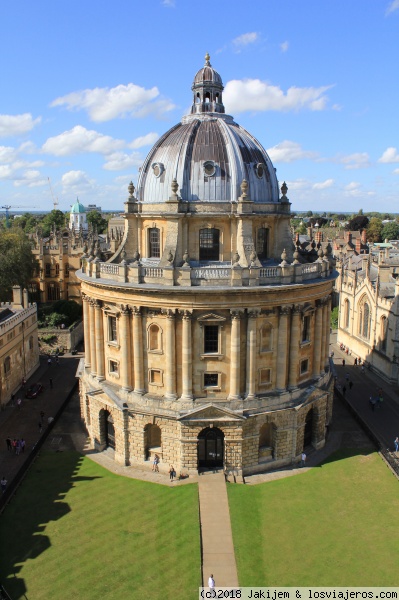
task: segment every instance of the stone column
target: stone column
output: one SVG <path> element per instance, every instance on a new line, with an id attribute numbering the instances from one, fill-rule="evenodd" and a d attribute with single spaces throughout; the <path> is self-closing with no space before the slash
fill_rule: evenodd
<path id="1" fill-rule="evenodd" d="M 133 343 L 134 365 L 134 392 L 141 395 L 145 393 L 144 375 L 143 352 L 142 327 L 142 322 L 141 307 L 133 307 Z"/>
<path id="2" fill-rule="evenodd" d="M 288 385 L 289 389 L 296 389 L 298 381 L 299 356 L 299 352 L 301 329 L 301 305 L 294 305 L 292 310 L 290 343 L 289 364 L 289 378 Z"/>
<path id="3" fill-rule="evenodd" d="M 240 398 L 240 325 L 241 315 L 240 311 L 231 311 L 231 340 L 230 363 L 230 392 L 227 400 L 235 400 Z"/>
<path id="4" fill-rule="evenodd" d="M 181 400 L 190 400 L 193 398 L 192 389 L 192 334 L 191 329 L 192 325 L 191 320 L 192 316 L 192 312 L 186 310 L 183 311 L 182 324 L 182 391 Z"/>
<path id="5" fill-rule="evenodd" d="M 326 350 L 326 341 L 328 338 L 328 333 L 327 326 L 328 328 L 327 317 L 328 307 L 327 298 L 323 299 L 322 314 L 322 334 L 321 357 L 321 362 L 320 366 L 321 374 L 325 373 L 326 356 L 325 352 Z"/>
<path id="6" fill-rule="evenodd" d="M 95 328 L 95 313 L 94 300 L 91 300 L 89 307 L 89 314 L 90 334 L 89 336 L 90 340 L 91 374 L 96 375 L 97 371 L 96 354 Z"/>
<path id="7" fill-rule="evenodd" d="M 278 333 L 278 344 L 277 367 L 276 389 L 281 392 L 286 391 L 287 383 L 287 372 L 288 350 L 288 321 L 290 313 L 290 307 L 282 306 L 284 307 L 280 307 L 280 313 Z"/>
<path id="8" fill-rule="evenodd" d="M 130 311 L 128 305 L 121 305 L 121 312 L 119 322 L 120 355 L 120 380 L 122 389 L 129 391 L 131 390 L 130 379 L 130 362 L 129 358 L 130 340 Z"/>
<path id="9" fill-rule="evenodd" d="M 166 322 L 166 345 L 165 343 L 166 356 L 165 391 L 165 397 L 169 399 L 174 399 L 177 397 L 176 390 L 176 361 L 175 338 L 175 311 L 169 308 L 166 312 L 167 317 Z"/>
<path id="10" fill-rule="evenodd" d="M 326 307 L 326 339 L 325 348 L 324 361 L 324 365 L 328 364 L 329 360 L 329 345 L 330 341 L 331 317 L 331 309 L 332 299 L 331 295 L 329 295 L 327 300 Z"/>
<path id="11" fill-rule="evenodd" d="M 250 400 L 255 397 L 256 381 L 256 321 L 259 314 L 259 309 L 248 310 L 247 333 L 247 345 L 246 368 L 246 399 Z"/>
<path id="12" fill-rule="evenodd" d="M 85 360 L 85 367 L 91 367 L 90 343 L 90 339 L 89 306 L 89 298 L 87 295 L 83 295 L 83 314 L 84 336 Z"/>
<path id="13" fill-rule="evenodd" d="M 96 354 L 97 376 L 100 381 L 105 378 L 105 368 L 104 345 L 103 318 L 102 313 L 102 303 L 96 300 L 94 304 L 95 322 L 95 338 Z"/>
<path id="14" fill-rule="evenodd" d="M 316 309 L 315 321 L 314 336 L 314 343 L 313 366 L 313 378 L 319 378 L 320 376 L 321 352 L 322 348 L 322 315 L 323 309 L 320 301 L 319 300 Z"/>

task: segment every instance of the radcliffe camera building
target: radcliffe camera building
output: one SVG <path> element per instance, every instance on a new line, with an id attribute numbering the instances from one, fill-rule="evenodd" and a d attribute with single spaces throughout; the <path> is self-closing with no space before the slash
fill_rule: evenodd
<path id="1" fill-rule="evenodd" d="M 224 112 L 222 77 L 212 68 L 208 54 L 193 81 L 191 113 L 161 137 L 149 153 L 141 169 L 136 191 L 131 183 L 124 213 L 124 238 L 112 257 L 103 263 L 99 254 L 85 254 L 79 274 L 84 307 L 85 357 L 79 368 L 82 415 L 95 449 L 113 448 L 115 460 L 123 465 L 146 465 L 157 452 L 165 469 L 171 464 L 183 472 L 218 466 L 244 474 L 270 469 L 296 462 L 305 447 L 322 448 L 332 412 L 332 379 L 328 364 L 331 298 L 335 274 L 330 245 L 313 252 L 313 262 L 304 263 L 293 246 L 290 231 L 290 204 L 285 183 L 280 188 L 270 158 L 257 140 Z"/>

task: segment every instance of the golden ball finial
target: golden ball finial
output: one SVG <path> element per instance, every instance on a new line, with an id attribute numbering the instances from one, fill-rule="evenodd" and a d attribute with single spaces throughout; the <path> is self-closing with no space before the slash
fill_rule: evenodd
<path id="1" fill-rule="evenodd" d="M 208 52 L 207 52 L 205 56 L 205 60 L 208 64 L 210 60 L 210 56 Z"/>

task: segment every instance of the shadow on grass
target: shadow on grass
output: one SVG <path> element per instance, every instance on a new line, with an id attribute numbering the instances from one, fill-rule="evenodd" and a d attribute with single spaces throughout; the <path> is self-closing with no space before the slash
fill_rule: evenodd
<path id="1" fill-rule="evenodd" d="M 20 486 L 17 493 L 5 509 L 1 517 L 1 528 L 2 532 L 0 546 L 1 559 L 0 564 L 0 578 L 4 586 L 13 599 L 22 598 L 28 598 L 25 583 L 18 575 L 25 561 L 36 558 L 51 546 L 50 540 L 43 532 L 49 522 L 60 520 L 70 512 L 70 505 L 63 499 L 76 482 L 98 479 L 98 477 L 81 477 L 78 473 L 83 458 L 78 452 L 54 453 L 47 453 L 42 454 L 32 466 L 25 480 Z"/>

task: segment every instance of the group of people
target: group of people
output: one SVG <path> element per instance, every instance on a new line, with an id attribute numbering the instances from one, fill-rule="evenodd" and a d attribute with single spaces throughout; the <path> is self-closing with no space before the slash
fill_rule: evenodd
<path id="1" fill-rule="evenodd" d="M 155 454 L 154 457 L 153 461 L 152 470 L 154 472 L 159 472 L 159 466 L 160 458 L 158 454 Z M 176 478 L 176 471 L 173 465 L 170 465 L 169 474 L 171 482 L 172 481 Z"/>
<path id="2" fill-rule="evenodd" d="M 21 452 L 24 453 L 26 444 L 24 439 L 23 438 L 19 439 L 13 438 L 15 439 L 13 439 L 9 437 L 6 438 L 7 450 L 13 452 L 18 456 Z"/>
<path id="3" fill-rule="evenodd" d="M 371 408 L 374 412 L 375 408 L 382 408 L 383 400 L 384 400 L 383 393 L 381 387 L 378 391 L 378 395 L 376 397 L 370 396 L 370 400 L 369 400 Z"/>

